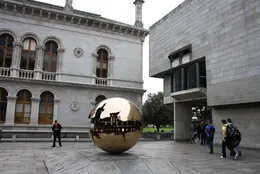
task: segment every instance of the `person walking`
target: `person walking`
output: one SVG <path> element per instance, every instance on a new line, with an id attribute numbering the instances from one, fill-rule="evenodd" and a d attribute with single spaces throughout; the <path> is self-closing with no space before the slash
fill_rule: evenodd
<path id="1" fill-rule="evenodd" d="M 209 120 L 209 124 L 206 126 L 205 131 L 207 137 L 206 141 L 207 139 L 207 144 L 210 150 L 210 152 L 208 153 L 213 154 L 213 145 L 215 130 L 215 128 L 212 124 L 212 120 Z"/>
<path id="2" fill-rule="evenodd" d="M 232 142 L 232 144 L 231 144 L 234 148 L 238 155 L 241 156 L 242 154 L 241 150 L 239 146 L 241 139 L 241 135 L 236 126 L 235 126 L 230 118 L 227 118 L 227 129 L 229 126 L 232 130 L 237 131 L 233 133 L 236 134 L 232 136 L 234 137 L 230 137 L 230 138 Z M 235 154 L 230 153 L 231 156 L 234 156 Z"/>
<path id="3" fill-rule="evenodd" d="M 228 139 L 227 132 L 227 124 L 226 120 L 223 119 L 221 122 L 222 122 L 222 129 L 221 127 L 222 131 L 222 154 L 221 158 L 226 158 L 226 149 L 227 147 L 230 151 L 230 153 L 233 157 L 234 156 L 235 159 L 237 159 L 238 155 L 234 155 L 236 156 L 233 155 L 237 153 L 235 152 L 233 146 L 232 148 L 232 143 L 230 139 L 229 137 Z"/>
<path id="4" fill-rule="evenodd" d="M 52 128 L 52 129 L 54 137 L 53 142 L 53 146 L 51 147 L 55 147 L 56 145 L 56 138 L 58 138 L 60 148 L 62 146 L 61 141 L 61 133 L 62 127 L 58 122 L 56 119 L 53 125 Z"/>

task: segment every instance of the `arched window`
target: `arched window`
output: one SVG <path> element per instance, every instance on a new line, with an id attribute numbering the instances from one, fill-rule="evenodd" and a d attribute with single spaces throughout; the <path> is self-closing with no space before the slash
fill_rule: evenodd
<path id="1" fill-rule="evenodd" d="M 16 102 L 15 115 L 15 123 L 18 124 L 28 124 L 30 123 L 31 109 L 31 99 L 32 95 L 31 95 L 30 91 L 26 90 L 22 90 L 18 92 L 17 97 L 18 97 Z"/>
<path id="2" fill-rule="evenodd" d="M 95 100 L 96 104 L 97 104 L 106 99 L 107 98 L 103 95 L 98 95 L 100 96 L 97 96 Z"/>
<path id="3" fill-rule="evenodd" d="M 53 122 L 53 118 L 54 102 L 54 95 L 50 92 L 43 92 L 40 97 L 41 99 L 39 109 L 39 124 L 52 124 Z"/>
<path id="4" fill-rule="evenodd" d="M 0 88 L 0 123 L 4 123 L 6 118 L 7 100 L 7 98 L 8 94 L 7 92 L 4 88 Z"/>
<path id="5" fill-rule="evenodd" d="M 100 78 L 107 78 L 108 70 L 108 53 L 105 49 L 102 49 L 98 50 L 97 66 L 96 69 L 96 76 Z"/>
<path id="6" fill-rule="evenodd" d="M 7 34 L 4 34 L 0 36 L 0 67 L 5 67 L 10 68 L 12 61 L 13 45 L 14 39 L 11 35 Z"/>
<path id="7" fill-rule="evenodd" d="M 32 38 L 28 38 L 23 41 L 23 48 L 21 60 L 20 67 L 21 69 L 30 70 L 34 70 L 35 65 L 36 51 L 36 45 L 37 45 L 35 40 Z"/>
<path id="8" fill-rule="evenodd" d="M 46 49 L 45 47 L 44 57 L 43 66 L 43 71 L 52 72 L 56 72 L 57 64 L 57 54 L 58 46 L 56 42 L 52 41 L 48 41 L 45 45 Z"/>

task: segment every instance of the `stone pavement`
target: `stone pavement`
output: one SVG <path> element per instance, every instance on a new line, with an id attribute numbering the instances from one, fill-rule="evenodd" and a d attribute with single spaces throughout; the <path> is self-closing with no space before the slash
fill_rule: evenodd
<path id="1" fill-rule="evenodd" d="M 82 143 L 63 143 L 63 147 L 50 148 L 51 143 L 0 143 L 0 174 L 8 174 L 12 173 L 27 174 L 35 173 L 40 174 L 67 174 L 83 173 L 96 174 L 115 174 L 119 173 L 128 174 L 146 174 L 150 173 L 157 174 L 182 174 L 191 174 L 208 173 L 225 174 L 260 173 L 260 151 L 256 151 L 245 149 L 243 149 L 243 156 L 237 160 L 234 160 L 230 158 L 224 159 L 220 159 L 220 147 L 215 147 L 215 154 L 209 155 L 207 147 L 194 144 L 179 143 L 172 141 L 152 141 L 146 142 L 142 141 L 126 153 L 119 155 L 110 155 L 100 150 L 90 142 Z"/>

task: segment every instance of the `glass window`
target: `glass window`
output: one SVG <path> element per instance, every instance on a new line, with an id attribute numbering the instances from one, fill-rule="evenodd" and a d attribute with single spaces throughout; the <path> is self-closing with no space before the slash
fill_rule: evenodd
<path id="1" fill-rule="evenodd" d="M 199 69 L 200 83 L 200 87 L 206 87 L 207 86 L 206 79 L 206 67 L 205 62 L 199 62 Z"/>
<path id="2" fill-rule="evenodd" d="M 56 72 L 57 64 L 58 64 L 57 59 L 58 46 L 56 42 L 52 41 L 48 41 L 45 45 L 46 48 L 44 53 L 43 70 L 43 71 L 52 72 Z"/>
<path id="3" fill-rule="evenodd" d="M 103 95 L 98 95 L 100 96 L 96 97 L 95 101 L 96 103 L 97 104 L 106 99 L 107 98 Z"/>
<path id="4" fill-rule="evenodd" d="M 15 123 L 18 124 L 28 124 L 30 123 L 31 109 L 31 99 L 32 95 L 31 95 L 30 91 L 26 90 L 22 90 L 18 92 L 17 97 L 18 97 L 16 102 L 15 113 Z"/>
<path id="5" fill-rule="evenodd" d="M 41 100 L 39 108 L 39 124 L 52 124 L 53 117 L 54 103 L 54 95 L 50 92 L 43 92 L 40 97 L 41 97 Z"/>
<path id="6" fill-rule="evenodd" d="M 106 50 L 102 49 L 98 50 L 98 56 L 97 63 L 96 76 L 102 78 L 107 78 L 107 74 L 108 74 L 107 70 L 108 66 L 107 67 L 108 63 L 108 52 Z"/>
<path id="7" fill-rule="evenodd" d="M 30 70 L 34 70 L 35 65 L 36 53 L 36 41 L 34 39 L 30 38 L 29 38 L 23 41 L 23 49 L 21 59 L 20 67 L 21 69 Z"/>
<path id="8" fill-rule="evenodd" d="M 4 34 L 0 36 L 0 67 L 3 67 L 10 68 L 12 60 L 13 49 L 13 45 L 12 45 L 14 41 L 14 39 L 11 35 L 7 34 Z"/>
<path id="9" fill-rule="evenodd" d="M 182 90 L 182 83 L 181 79 L 182 81 L 181 73 L 181 69 L 177 69 L 174 73 L 174 78 L 175 90 L 173 91 L 177 92 Z"/>
<path id="10" fill-rule="evenodd" d="M 190 89 L 195 88 L 197 87 L 197 83 L 195 82 L 197 82 L 196 77 L 196 65 L 195 63 L 190 65 L 187 67 L 187 88 Z"/>

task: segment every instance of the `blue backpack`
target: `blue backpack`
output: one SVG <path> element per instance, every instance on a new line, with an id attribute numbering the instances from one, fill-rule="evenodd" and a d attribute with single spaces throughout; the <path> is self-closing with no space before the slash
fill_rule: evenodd
<path id="1" fill-rule="evenodd" d="M 213 136 L 215 132 L 215 127 L 212 125 L 208 125 L 209 127 L 209 131 L 208 129 L 209 133 L 208 131 L 209 135 Z"/>

